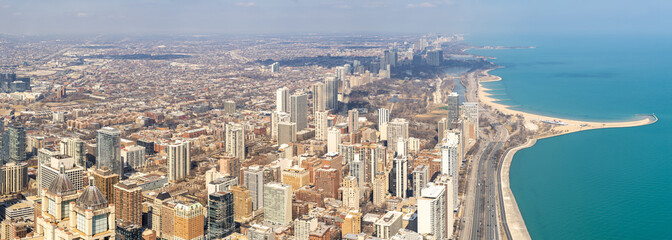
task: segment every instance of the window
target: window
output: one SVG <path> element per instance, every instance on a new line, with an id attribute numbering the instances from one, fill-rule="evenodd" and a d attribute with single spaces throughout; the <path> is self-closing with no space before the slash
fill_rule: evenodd
<path id="1" fill-rule="evenodd" d="M 52 199 L 48 199 L 48 213 L 52 215 L 53 216 L 57 215 L 56 214 L 56 205 L 54 200 Z"/>
<path id="2" fill-rule="evenodd" d="M 108 230 L 107 214 L 100 214 L 102 215 L 97 215 L 93 217 L 93 234 L 97 234 Z"/>
<path id="3" fill-rule="evenodd" d="M 83 214 L 79 213 L 77 213 L 77 229 L 81 231 L 82 232 L 86 233 L 86 218 Z"/>

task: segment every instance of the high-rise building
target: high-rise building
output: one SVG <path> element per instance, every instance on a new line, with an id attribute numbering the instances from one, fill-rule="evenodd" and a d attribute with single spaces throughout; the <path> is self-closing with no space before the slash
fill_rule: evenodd
<path id="1" fill-rule="evenodd" d="M 11 162 L 0 168 L 0 196 L 2 195 L 18 193 L 28 188 L 28 167 L 26 162 Z"/>
<path id="2" fill-rule="evenodd" d="M 84 239 L 88 240 L 97 239 L 115 239 L 115 231 L 116 227 L 115 214 L 115 208 L 109 205 L 107 200 L 90 179 L 89 187 L 78 193 L 71 181 L 62 172 L 47 189 L 43 190 L 41 209 L 42 214 L 36 216 L 36 221 L 35 236 L 44 236 L 44 240 L 75 239 Z"/>
<path id="3" fill-rule="evenodd" d="M 274 62 L 274 63 L 270 65 L 270 68 L 272 73 L 276 73 L 279 72 L 279 64 L 278 62 Z"/>
<path id="4" fill-rule="evenodd" d="M 278 145 L 287 144 L 291 143 L 292 142 L 296 142 L 297 124 L 293 122 L 280 122 L 282 123 L 278 123 Z"/>
<path id="5" fill-rule="evenodd" d="M 448 111 L 448 120 L 451 124 L 457 121 L 459 117 L 459 94 L 455 92 L 451 92 L 447 97 L 447 105 L 446 107 Z"/>
<path id="6" fill-rule="evenodd" d="M 357 183 L 358 189 L 362 190 L 366 181 L 366 167 L 367 165 L 364 158 L 361 156 L 367 156 L 366 152 L 364 152 L 364 154 L 360 154 L 358 153 L 354 154 L 354 159 L 350 163 L 350 165 L 349 174 L 356 179 Z M 367 149 L 362 149 L 366 151 Z"/>
<path id="7" fill-rule="evenodd" d="M 234 198 L 234 220 L 238 222 L 242 222 L 252 217 L 253 209 L 253 202 L 250 192 L 245 186 L 236 185 L 229 188 Z"/>
<path id="8" fill-rule="evenodd" d="M 360 189 L 357 179 L 353 176 L 348 176 L 343 179 L 342 186 L 343 193 L 342 194 L 342 198 L 343 206 L 346 208 L 358 210 L 359 209 Z"/>
<path id="9" fill-rule="evenodd" d="M 339 150 L 339 146 L 341 143 L 341 134 L 340 129 L 336 128 L 330 128 L 328 131 L 327 148 L 327 152 L 331 153 L 334 152 L 338 152 Z"/>
<path id="10" fill-rule="evenodd" d="M 338 99 L 338 97 L 339 79 L 333 76 L 329 76 L 325 78 L 326 98 L 326 108 L 332 110 L 337 111 L 339 106 Z"/>
<path id="11" fill-rule="evenodd" d="M 250 190 L 250 195 L 252 198 L 252 209 L 256 211 L 264 206 L 264 170 L 257 165 L 249 166 L 244 172 L 244 184 L 246 188 Z"/>
<path id="12" fill-rule="evenodd" d="M 121 156 L 122 160 L 126 166 L 135 169 L 145 167 L 147 163 L 145 160 L 145 154 L 146 152 L 144 147 L 136 145 L 126 147 L 121 150 Z"/>
<path id="13" fill-rule="evenodd" d="M 282 183 L 291 186 L 291 191 L 293 192 L 302 187 L 310 183 L 310 173 L 308 170 L 295 165 L 289 168 L 282 170 Z"/>
<path id="14" fill-rule="evenodd" d="M 116 219 L 120 219 L 124 221 L 142 226 L 142 204 L 143 200 L 142 193 L 142 188 L 132 181 L 122 181 L 114 185 L 114 193 L 115 205 Z"/>
<path id="15" fill-rule="evenodd" d="M 97 188 L 103 195 L 107 199 L 108 203 L 113 204 L 115 203 L 114 192 L 114 185 L 118 183 L 120 178 L 116 173 L 109 169 L 104 167 L 104 168 L 95 170 L 91 173 L 93 182 Z"/>
<path id="16" fill-rule="evenodd" d="M 443 60 L 443 51 L 441 50 L 432 50 L 427 52 L 427 64 L 431 66 L 440 66 L 440 65 Z"/>
<path id="17" fill-rule="evenodd" d="M 278 138 L 279 127 L 278 124 L 282 122 L 290 122 L 289 114 L 288 114 L 284 112 L 274 111 L 271 115 L 271 135 L 274 140 L 277 140 Z"/>
<path id="18" fill-rule="evenodd" d="M 42 189 L 48 187 L 58 176 L 61 167 L 64 167 L 64 173 L 68 178 L 74 180 L 70 182 L 74 185 L 76 190 L 80 190 L 84 188 L 84 179 L 85 169 L 82 167 L 75 164 L 74 158 L 68 157 L 63 155 L 59 155 L 58 152 L 51 152 L 50 150 L 43 148 L 38 151 L 38 171 L 37 175 L 38 195 L 42 194 Z"/>
<path id="19" fill-rule="evenodd" d="M 378 130 L 380 131 L 384 131 L 381 129 L 381 125 L 382 126 L 388 122 L 389 122 L 389 109 L 383 108 L 379 108 L 378 111 Z"/>
<path id="20" fill-rule="evenodd" d="M 337 79 L 342 82 L 346 80 L 347 70 L 342 66 L 338 66 L 334 68 L 334 71 Z"/>
<path id="21" fill-rule="evenodd" d="M 381 60 L 381 68 L 386 68 L 382 66 L 385 65 L 390 65 L 391 67 L 395 67 L 397 64 L 397 53 L 395 50 L 389 51 L 391 50 L 385 50 L 383 54 L 383 58 Z"/>
<path id="22" fill-rule="evenodd" d="M 121 145 L 120 141 L 121 132 L 117 129 L 109 127 L 105 127 L 97 131 L 97 136 L 96 149 L 97 153 L 96 158 L 96 167 L 99 168 L 106 167 L 110 169 L 119 176 L 123 177 L 124 172 L 124 168 L 123 163 L 121 159 Z"/>
<path id="23" fill-rule="evenodd" d="M 342 229 L 342 237 L 346 235 L 347 234 L 354 234 L 356 235 L 361 233 L 361 225 L 362 213 L 358 210 L 350 210 L 343 220 Z"/>
<path id="24" fill-rule="evenodd" d="M 264 208 L 264 221 L 271 224 L 284 226 L 290 223 L 292 219 L 291 205 L 292 199 L 291 186 L 273 182 L 264 185 L 263 193 L 264 201 L 263 200 Z"/>
<path id="25" fill-rule="evenodd" d="M 181 202 L 176 204 L 174 209 L 174 239 L 187 240 L 201 240 L 205 239 L 204 232 L 204 227 L 205 221 L 203 213 L 203 206 L 198 202 Z"/>
<path id="26" fill-rule="evenodd" d="M 234 211 L 234 197 L 232 192 L 222 191 L 209 194 L 208 203 L 208 239 L 221 239 L 230 235 L 235 232 Z"/>
<path id="27" fill-rule="evenodd" d="M 448 120 L 448 118 L 442 118 L 442 119 L 438 121 L 438 134 L 437 138 L 439 143 L 443 142 L 444 137 L 445 139 L 446 130 L 447 132 L 450 128 L 450 123 Z"/>
<path id="28" fill-rule="evenodd" d="M 388 191 L 387 187 L 388 185 L 387 180 L 387 176 L 388 175 L 383 172 L 377 172 L 374 177 L 373 188 L 373 201 L 374 205 L 379 206 L 385 202 L 387 191 Z"/>
<path id="29" fill-rule="evenodd" d="M 236 108 L 236 104 L 235 102 L 231 100 L 226 100 L 223 105 L 224 111 L 226 114 L 231 114 L 235 113 Z"/>
<path id="30" fill-rule="evenodd" d="M 245 143 L 245 134 L 244 125 L 240 124 L 231 123 L 226 125 L 226 152 L 236 157 L 240 161 L 244 161 L 246 156 Z"/>
<path id="31" fill-rule="evenodd" d="M 318 225 L 317 217 L 316 219 L 315 217 L 308 215 L 302 215 L 294 220 L 294 236 L 296 240 L 310 240 L 310 232 L 311 232 L 317 229 Z"/>
<path id="32" fill-rule="evenodd" d="M 409 137 L 409 123 L 406 119 L 396 118 L 391 121 L 387 123 L 387 137 L 388 149 L 395 149 L 397 146 L 397 142 L 400 138 L 405 139 Z"/>
<path id="33" fill-rule="evenodd" d="M 328 115 L 326 111 L 320 111 L 315 113 L 315 135 L 317 140 L 326 141 L 328 137 Z"/>
<path id="34" fill-rule="evenodd" d="M 357 109 L 353 109 L 348 111 L 348 132 L 352 134 L 352 133 L 356 132 L 359 128 L 359 112 Z"/>
<path id="35" fill-rule="evenodd" d="M 394 196 L 401 198 L 407 198 L 408 182 L 408 161 L 406 156 L 397 156 L 393 161 L 393 168 L 390 174 L 390 182 L 389 187 L 390 193 Z"/>
<path id="36" fill-rule="evenodd" d="M 430 234 L 436 239 L 449 239 L 449 238 L 453 231 L 453 225 L 452 221 L 449 221 L 449 216 L 453 216 L 452 209 L 447 209 L 448 206 L 446 196 L 447 196 L 445 187 L 440 185 L 431 185 L 422 190 L 421 198 L 420 196 L 417 201 L 418 213 L 418 233 L 423 234 Z"/>
<path id="37" fill-rule="evenodd" d="M 429 168 L 425 165 L 423 164 L 418 166 L 414 169 L 412 174 L 413 178 L 413 194 L 416 198 L 420 196 L 421 192 L 422 189 L 425 188 L 429 181 Z"/>
<path id="38" fill-rule="evenodd" d="M 322 112 L 327 110 L 326 105 L 327 100 L 326 95 L 326 86 L 324 83 L 318 82 L 314 84 L 313 83 L 312 89 L 313 107 L 313 111 L 316 115 L 317 112 Z"/>
<path id="39" fill-rule="evenodd" d="M 397 233 L 402 227 L 402 219 L 403 213 L 395 211 L 389 211 L 375 222 L 376 237 L 384 239 L 389 239 Z"/>
<path id="40" fill-rule="evenodd" d="M 315 174 L 316 184 L 316 189 L 324 189 L 324 197 L 334 198 L 338 199 L 338 191 L 340 183 L 340 173 L 336 169 L 329 166 L 324 166 L 317 170 Z"/>
<path id="41" fill-rule="evenodd" d="M 86 168 L 86 143 L 82 140 L 78 138 L 62 138 L 61 141 L 61 153 L 68 156 L 75 158 L 75 164 L 84 168 Z"/>
<path id="42" fill-rule="evenodd" d="M 173 144 L 168 145 L 167 151 L 168 153 L 168 180 L 174 182 L 181 180 L 185 178 L 190 175 L 191 155 L 190 151 L 191 146 L 191 142 L 186 141 L 184 142 L 177 142 Z"/>
<path id="43" fill-rule="evenodd" d="M 295 94 L 290 96 L 290 121 L 296 124 L 297 132 L 302 130 L 307 127 L 307 99 L 308 99 L 306 94 Z"/>
<path id="44" fill-rule="evenodd" d="M 24 127 L 20 125 L 11 125 L 7 127 L 7 131 L 9 136 L 9 161 L 14 162 L 21 162 L 26 160 L 26 153 L 25 151 L 27 147 L 26 138 L 26 132 Z"/>
<path id="45" fill-rule="evenodd" d="M 276 91 L 276 111 L 289 113 L 288 112 L 290 111 L 289 108 L 290 101 L 289 96 L 289 91 L 286 87 L 282 87 Z"/>

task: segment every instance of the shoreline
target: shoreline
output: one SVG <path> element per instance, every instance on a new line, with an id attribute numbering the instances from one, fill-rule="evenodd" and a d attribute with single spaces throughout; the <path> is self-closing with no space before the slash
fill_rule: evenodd
<path id="1" fill-rule="evenodd" d="M 545 116 L 538 114 L 534 114 L 512 109 L 507 105 L 498 103 L 499 99 L 496 99 L 492 94 L 488 92 L 490 89 L 483 87 L 482 83 L 486 82 L 501 81 L 501 77 L 489 74 L 489 72 L 497 68 L 489 68 L 489 69 L 473 71 L 467 74 L 467 81 L 474 81 L 477 85 L 477 98 L 480 103 L 491 107 L 495 110 L 506 115 L 520 116 L 523 120 L 526 128 L 531 128 L 530 130 L 536 131 L 541 124 L 550 124 L 541 121 L 559 121 L 567 125 L 552 124 L 551 133 L 534 137 L 528 140 L 522 145 L 514 147 L 508 151 L 502 163 L 502 168 L 500 174 L 500 182 L 506 222 L 513 239 L 531 239 L 523 218 L 511 189 L 510 184 L 509 173 L 511 162 L 517 151 L 534 146 L 538 140 L 576 132 L 596 129 L 611 128 L 618 128 L 642 126 L 652 124 L 658 121 L 656 115 L 644 116 L 640 119 L 630 121 L 610 122 L 604 122 L 584 121 Z"/>

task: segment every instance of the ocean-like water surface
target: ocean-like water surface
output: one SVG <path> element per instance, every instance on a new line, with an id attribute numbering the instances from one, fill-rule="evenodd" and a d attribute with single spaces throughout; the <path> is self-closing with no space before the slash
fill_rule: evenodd
<path id="1" fill-rule="evenodd" d="M 520 110 L 557 117 L 598 121 L 632 120 L 638 114 L 656 113 L 660 121 L 652 125 L 628 128 L 592 130 L 540 140 L 534 147 L 519 151 L 515 156 L 510 169 L 511 187 L 532 239 L 672 239 L 672 228 L 668 226 L 672 221 L 672 74 L 670 68 L 672 50 L 671 37 L 663 36 L 469 36 L 468 41 L 474 44 L 510 46 L 534 46 L 534 49 L 470 50 L 469 53 L 495 57 L 492 62 L 505 67 L 490 72 L 503 78 L 500 82 L 485 83 L 502 102 Z"/>

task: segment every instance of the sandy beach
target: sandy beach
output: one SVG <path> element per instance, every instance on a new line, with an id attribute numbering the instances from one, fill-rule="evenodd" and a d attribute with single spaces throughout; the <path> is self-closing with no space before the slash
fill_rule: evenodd
<path id="1" fill-rule="evenodd" d="M 557 121 L 566 125 L 553 124 L 553 132 L 543 135 L 539 135 L 523 144 L 510 150 L 505 157 L 503 163 L 500 177 L 505 210 L 507 223 L 511 232 L 513 239 L 531 239 L 510 187 L 509 174 L 510 165 L 515 154 L 518 150 L 531 147 L 536 143 L 536 140 L 586 130 L 606 128 L 610 128 L 633 127 L 651 124 L 657 121 L 656 116 L 643 116 L 639 119 L 631 121 L 613 122 L 596 122 L 557 118 L 523 112 L 511 109 L 508 105 L 497 103 L 498 99 L 494 98 L 481 83 L 502 80 L 500 77 L 488 74 L 489 71 L 494 69 L 490 69 L 479 72 L 472 72 L 467 75 L 468 81 L 474 82 L 478 82 L 478 99 L 483 105 L 487 105 L 504 114 L 511 115 L 518 115 L 523 117 L 525 121 L 525 126 L 530 130 L 536 130 L 538 125 L 547 124 L 551 124 L 542 121 Z"/>

